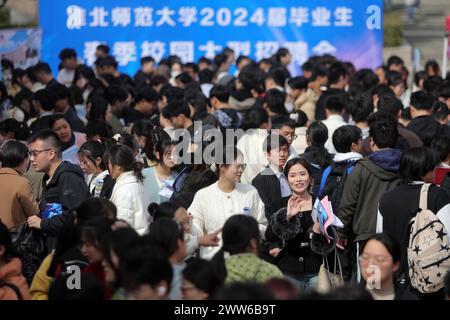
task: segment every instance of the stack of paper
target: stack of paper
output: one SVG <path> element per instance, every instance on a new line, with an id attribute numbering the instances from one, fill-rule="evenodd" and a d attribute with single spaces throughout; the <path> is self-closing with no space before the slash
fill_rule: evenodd
<path id="1" fill-rule="evenodd" d="M 320 226 L 320 231 L 327 239 L 329 243 L 333 238 L 328 234 L 327 230 L 329 226 L 334 226 L 338 228 L 342 228 L 343 224 L 338 217 L 335 216 L 332 207 L 331 203 L 328 199 L 328 196 L 325 196 L 321 201 L 317 198 L 314 204 L 312 212 L 312 218 L 315 223 L 319 222 Z"/>

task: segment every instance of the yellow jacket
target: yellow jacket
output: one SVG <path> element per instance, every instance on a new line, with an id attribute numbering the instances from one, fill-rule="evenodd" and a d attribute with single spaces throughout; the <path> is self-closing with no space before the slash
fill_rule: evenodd
<path id="1" fill-rule="evenodd" d="M 47 272 L 49 268 L 53 258 L 53 252 L 45 258 L 36 273 L 33 279 L 30 290 L 31 300 L 48 300 L 48 295 L 50 286 L 52 281 L 51 277 L 47 276 Z"/>

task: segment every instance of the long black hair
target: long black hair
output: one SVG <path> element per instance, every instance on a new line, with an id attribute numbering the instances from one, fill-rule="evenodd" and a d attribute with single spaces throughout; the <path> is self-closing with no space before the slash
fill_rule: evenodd
<path id="1" fill-rule="evenodd" d="M 122 261 L 125 257 L 129 250 L 137 246 L 140 242 L 140 237 L 134 229 L 128 227 L 126 228 L 120 228 L 110 233 L 106 234 L 102 241 L 102 249 L 104 258 L 114 271 L 115 275 L 115 282 L 111 284 L 114 288 L 118 288 L 122 285 L 121 272 L 120 273 Z M 111 254 L 112 252 L 116 255 L 119 261 L 119 265 L 117 266 L 113 263 Z"/>
<path id="2" fill-rule="evenodd" d="M 87 104 L 90 104 L 90 109 L 88 115 L 87 113 L 87 118 L 89 123 L 95 123 L 100 121 L 105 122 L 106 113 L 108 108 L 108 104 L 109 104 L 107 100 L 101 96 L 99 96 L 95 95 L 88 98 Z"/>
<path id="3" fill-rule="evenodd" d="M 81 230 L 86 222 L 93 218 L 100 217 L 106 217 L 112 221 L 116 220 L 116 209 L 114 204 L 108 200 L 97 198 L 89 198 L 82 203 L 73 213 L 68 215 L 64 223 L 56 237 L 56 244 L 55 249 L 51 263 L 47 272 L 47 275 L 51 277 L 55 277 L 58 265 L 64 262 L 65 254 L 74 248 L 77 248 L 81 240 Z"/>
<path id="4" fill-rule="evenodd" d="M 330 165 L 332 160 L 331 156 L 328 152 L 324 146 L 328 138 L 328 130 L 326 125 L 319 121 L 311 123 L 307 130 L 307 137 L 311 144 L 304 152 L 314 152 L 313 159 L 308 159 L 321 167 L 323 169 Z"/>
<path id="5" fill-rule="evenodd" d="M 136 161 L 131 148 L 125 145 L 113 145 L 108 152 L 108 160 L 114 165 L 123 167 L 124 172 L 133 171 L 134 174 L 138 180 L 138 181 L 143 182 L 144 178 L 142 174 L 142 164 Z"/>

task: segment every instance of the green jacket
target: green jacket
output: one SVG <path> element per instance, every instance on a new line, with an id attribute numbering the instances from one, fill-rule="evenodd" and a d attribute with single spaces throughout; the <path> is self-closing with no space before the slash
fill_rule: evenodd
<path id="1" fill-rule="evenodd" d="M 261 259 L 254 254 L 249 253 L 239 254 L 228 257 L 225 261 L 227 272 L 226 285 L 235 282 L 250 282 L 263 283 L 272 278 L 278 278 L 283 277 L 282 272 L 275 266 Z"/>
<path id="2" fill-rule="evenodd" d="M 112 133 L 113 135 L 117 134 L 121 134 L 123 131 L 123 127 L 122 123 L 121 123 L 119 118 L 114 114 L 113 113 L 111 120 Z"/>
<path id="3" fill-rule="evenodd" d="M 357 241 L 362 241 L 367 239 L 376 233 L 376 225 L 378 206 L 379 201 L 384 193 L 400 184 L 400 179 L 397 172 L 386 171 L 369 159 L 364 158 L 355 165 L 353 171 L 346 179 L 339 210 L 337 215 L 341 220 L 345 227 L 338 230 L 340 238 Z"/>

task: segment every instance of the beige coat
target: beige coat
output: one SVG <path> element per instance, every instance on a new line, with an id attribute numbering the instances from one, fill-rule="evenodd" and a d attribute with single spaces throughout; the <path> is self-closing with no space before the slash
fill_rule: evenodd
<path id="1" fill-rule="evenodd" d="M 308 119 L 308 125 L 314 121 L 315 119 L 315 114 L 316 104 L 319 98 L 319 97 L 315 92 L 314 90 L 310 89 L 308 89 L 305 93 L 301 95 L 296 99 L 294 103 L 294 107 L 295 111 L 301 110 L 302 111 L 307 115 Z"/>
<path id="2" fill-rule="evenodd" d="M 39 209 L 34 197 L 30 183 L 27 179 L 21 176 L 14 169 L 8 168 L 2 168 L 0 171 L 0 218 L 9 230 L 10 229 L 18 227 L 26 221 L 28 217 L 39 213 Z"/>

